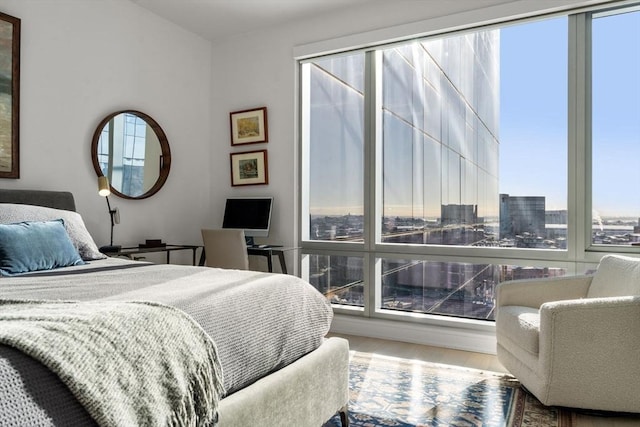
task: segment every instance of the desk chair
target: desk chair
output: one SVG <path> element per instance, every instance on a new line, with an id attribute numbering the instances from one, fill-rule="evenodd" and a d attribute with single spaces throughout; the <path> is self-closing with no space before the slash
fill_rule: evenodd
<path id="1" fill-rule="evenodd" d="M 212 267 L 245 270 L 249 270 L 249 263 L 244 231 L 239 229 L 201 229 L 206 257 L 205 266 Z"/>

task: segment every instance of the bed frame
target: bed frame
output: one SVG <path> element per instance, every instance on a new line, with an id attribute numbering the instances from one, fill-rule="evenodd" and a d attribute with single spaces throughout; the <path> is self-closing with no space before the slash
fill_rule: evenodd
<path id="1" fill-rule="evenodd" d="M 219 418 L 218 427 L 283 426 L 320 427 L 338 412 L 343 427 L 349 427 L 347 410 L 349 370 L 349 348 L 347 340 L 335 336 L 325 340 L 320 347 L 289 365 L 222 399 L 219 405 Z M 0 203 L 14 203 L 36 205 L 75 211 L 75 202 L 72 193 L 34 190 L 14 190 L 0 189 Z M 11 359 L 0 353 L 0 368 L 11 364 Z M 51 411 L 51 407 L 38 408 L 44 412 Z M 16 368 L 15 375 L 20 375 L 20 369 Z M 54 417 L 53 425 L 58 425 Z M 40 365 L 41 369 L 46 370 L 44 366 Z M 49 405 L 57 406 L 54 402 Z"/>

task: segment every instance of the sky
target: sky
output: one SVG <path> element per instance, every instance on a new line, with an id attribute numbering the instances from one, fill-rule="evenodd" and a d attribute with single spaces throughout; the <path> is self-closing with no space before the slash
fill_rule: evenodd
<path id="1" fill-rule="evenodd" d="M 500 192 L 516 196 L 546 196 L 546 209 L 567 209 L 567 201 L 567 49 L 568 19 L 565 17 L 503 28 L 500 32 L 500 168 L 499 172 Z"/>
<path id="2" fill-rule="evenodd" d="M 547 209 L 567 209 L 567 44 L 568 18 L 557 18 L 528 24 L 508 27 L 501 30 L 500 187 L 501 193 L 546 196 Z M 640 217 L 640 198 L 636 189 L 640 183 L 640 168 L 629 159 L 640 159 L 640 44 L 640 12 L 595 18 L 593 22 L 593 203 L 594 213 L 603 216 L 618 215 Z M 540 150 L 524 150 L 524 145 L 537 145 Z"/>
<path id="3" fill-rule="evenodd" d="M 604 17 L 594 20 L 593 31 L 594 56 L 593 79 L 594 83 L 593 106 L 594 128 L 593 132 L 594 194 L 594 209 L 602 216 L 622 215 L 640 218 L 640 169 L 638 163 L 640 153 L 640 10 L 633 13 Z"/>

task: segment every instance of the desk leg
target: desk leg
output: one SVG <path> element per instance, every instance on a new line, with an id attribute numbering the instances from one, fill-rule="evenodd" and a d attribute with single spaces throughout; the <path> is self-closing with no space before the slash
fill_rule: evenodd
<path id="1" fill-rule="evenodd" d="M 269 272 L 273 272 L 272 254 L 272 252 L 271 251 L 267 251 L 266 254 L 267 255 L 268 269 Z"/>
<path id="2" fill-rule="evenodd" d="M 287 271 L 284 254 L 283 250 L 278 252 L 278 256 L 280 263 L 281 269 L 283 274 L 288 274 Z"/>

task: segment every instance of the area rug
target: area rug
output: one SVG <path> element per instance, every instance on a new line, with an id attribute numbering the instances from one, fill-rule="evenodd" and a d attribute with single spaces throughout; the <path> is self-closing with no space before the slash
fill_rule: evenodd
<path id="1" fill-rule="evenodd" d="M 506 374 L 397 358 L 352 351 L 350 366 L 350 391 L 349 414 L 351 427 L 408 427 L 437 426 L 528 427 L 539 426 L 552 427 L 570 427 L 574 425 L 573 414 L 561 408 L 546 407 L 522 388 L 517 380 Z M 336 416 L 323 427 L 341 427 L 340 419 Z"/>

